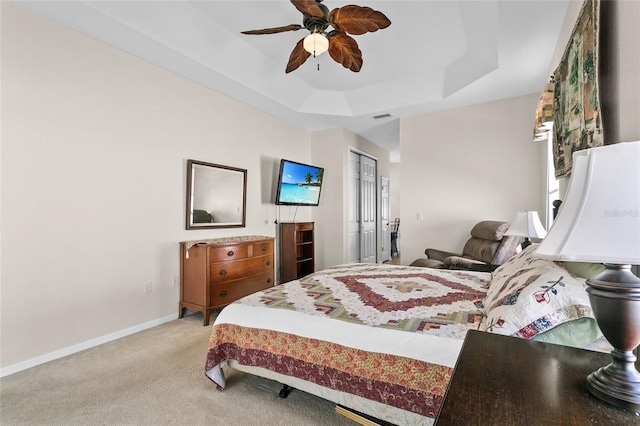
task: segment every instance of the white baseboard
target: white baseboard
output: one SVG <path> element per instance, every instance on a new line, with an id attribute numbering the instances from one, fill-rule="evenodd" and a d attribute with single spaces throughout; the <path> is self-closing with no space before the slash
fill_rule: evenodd
<path id="1" fill-rule="evenodd" d="M 0 377 L 4 377 L 50 361 L 64 357 L 96 346 L 154 327 L 178 318 L 178 314 L 172 314 L 167 316 L 140 324 L 77 344 L 70 346 L 33 358 L 5 367 L 0 370 Z"/>

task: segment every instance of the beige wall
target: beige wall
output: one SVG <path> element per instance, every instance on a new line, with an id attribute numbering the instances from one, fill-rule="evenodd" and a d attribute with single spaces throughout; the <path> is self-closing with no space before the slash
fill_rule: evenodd
<path id="1" fill-rule="evenodd" d="M 468 238 L 472 226 L 480 220 L 501 220 L 510 221 L 518 210 L 535 210 L 544 213 L 543 158 L 545 144 L 532 142 L 532 122 L 538 95 L 526 96 L 401 119 L 401 235 L 402 264 L 407 264 L 424 255 L 424 249 L 430 247 L 459 252 Z"/>
<path id="2" fill-rule="evenodd" d="M 130 332 L 176 316 L 180 290 L 172 286 L 173 277 L 179 276 L 178 241 L 251 234 L 276 236 L 276 210 L 271 193 L 280 158 L 310 162 L 309 133 L 71 30 L 34 15 L 10 3 L 2 2 L 2 183 L 1 358 L 3 374 L 100 342 L 103 336 Z M 190 158 L 248 169 L 247 228 L 185 231 L 186 160 Z M 311 211 L 298 211 L 297 220 L 310 220 Z M 152 294 L 145 294 L 144 285 L 152 282 Z M 286 208 L 279 212 L 284 217 L 292 213 Z"/>
<path id="3" fill-rule="evenodd" d="M 348 179 L 349 151 L 353 149 L 368 154 L 377 159 L 377 176 L 380 183 L 380 176 L 389 176 L 389 152 L 346 129 L 335 129 L 315 132 L 311 136 L 311 157 L 316 165 L 326 165 L 320 205 L 312 211 L 313 218 L 316 223 L 316 269 L 348 262 Z M 380 258 L 380 242 L 381 232 L 378 228 L 378 258 Z M 380 214 L 380 201 L 378 196 L 378 217 Z"/>
<path id="4" fill-rule="evenodd" d="M 400 217 L 401 211 L 401 196 L 400 179 L 402 167 L 402 163 L 391 163 L 390 166 L 390 219 L 392 220 Z"/>
<path id="5" fill-rule="evenodd" d="M 603 34 L 601 46 L 601 53 L 605 62 L 601 67 L 600 73 L 601 83 L 601 95 L 603 114 L 605 138 L 607 144 L 640 140 L 640 26 L 638 22 L 640 18 L 640 1 L 616 0 L 614 1 L 603 1 L 602 6 Z"/>

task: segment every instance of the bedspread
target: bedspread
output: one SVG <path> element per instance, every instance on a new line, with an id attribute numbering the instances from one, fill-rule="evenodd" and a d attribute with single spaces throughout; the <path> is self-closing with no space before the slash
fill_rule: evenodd
<path id="1" fill-rule="evenodd" d="M 343 404 L 340 393 L 352 395 L 432 419 L 437 413 L 465 334 L 469 328 L 478 328 L 481 318 L 476 303 L 484 297 L 490 274 L 431 270 L 387 265 L 351 264 L 327 269 L 304 278 L 250 295 L 230 305 L 222 311 L 213 326 L 205 368 L 207 374 L 221 390 L 225 385 L 221 365 L 232 360 L 239 365 L 276 373 L 281 377 L 292 377 L 338 393 L 327 396 L 321 390 L 317 394 Z"/>
<path id="2" fill-rule="evenodd" d="M 222 324 L 216 331 L 215 342 L 209 356 L 210 363 L 216 366 L 221 360 L 233 359 L 242 365 L 262 367 L 274 372 L 301 379 L 321 386 L 355 395 L 429 417 L 435 417 L 444 395 L 451 373 L 450 367 L 427 363 L 410 358 L 352 348 L 329 342 L 298 336 L 292 334 L 242 327 L 230 324 Z"/>
<path id="3" fill-rule="evenodd" d="M 477 305 L 485 295 L 489 280 L 487 274 L 452 271 L 443 272 L 437 270 L 385 265 L 350 264 L 327 269 L 303 278 L 253 294 L 239 301 L 244 304 L 294 310 L 311 315 L 322 315 L 336 319 L 372 326 L 458 338 L 462 339 L 470 326 L 478 325 L 482 317 Z"/>

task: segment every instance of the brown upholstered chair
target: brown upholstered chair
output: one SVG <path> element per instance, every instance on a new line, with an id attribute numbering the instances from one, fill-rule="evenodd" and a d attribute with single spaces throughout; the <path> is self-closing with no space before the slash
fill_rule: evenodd
<path id="1" fill-rule="evenodd" d="M 507 261 L 515 252 L 517 247 L 521 242 L 521 237 L 509 236 L 504 235 L 511 225 L 509 222 L 491 221 L 483 221 L 476 224 L 471 231 L 471 237 L 466 243 L 461 254 L 453 253 L 431 248 L 424 250 L 427 257 L 415 260 L 410 266 L 429 267 L 443 269 L 458 269 L 482 271 L 491 271 Z"/>

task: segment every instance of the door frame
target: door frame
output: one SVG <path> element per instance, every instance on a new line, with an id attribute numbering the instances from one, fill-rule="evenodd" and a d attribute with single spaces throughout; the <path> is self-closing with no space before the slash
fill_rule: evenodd
<path id="1" fill-rule="evenodd" d="M 380 261 L 384 262 L 391 259 L 391 241 L 390 218 L 390 178 L 380 175 L 380 233 Z"/>

